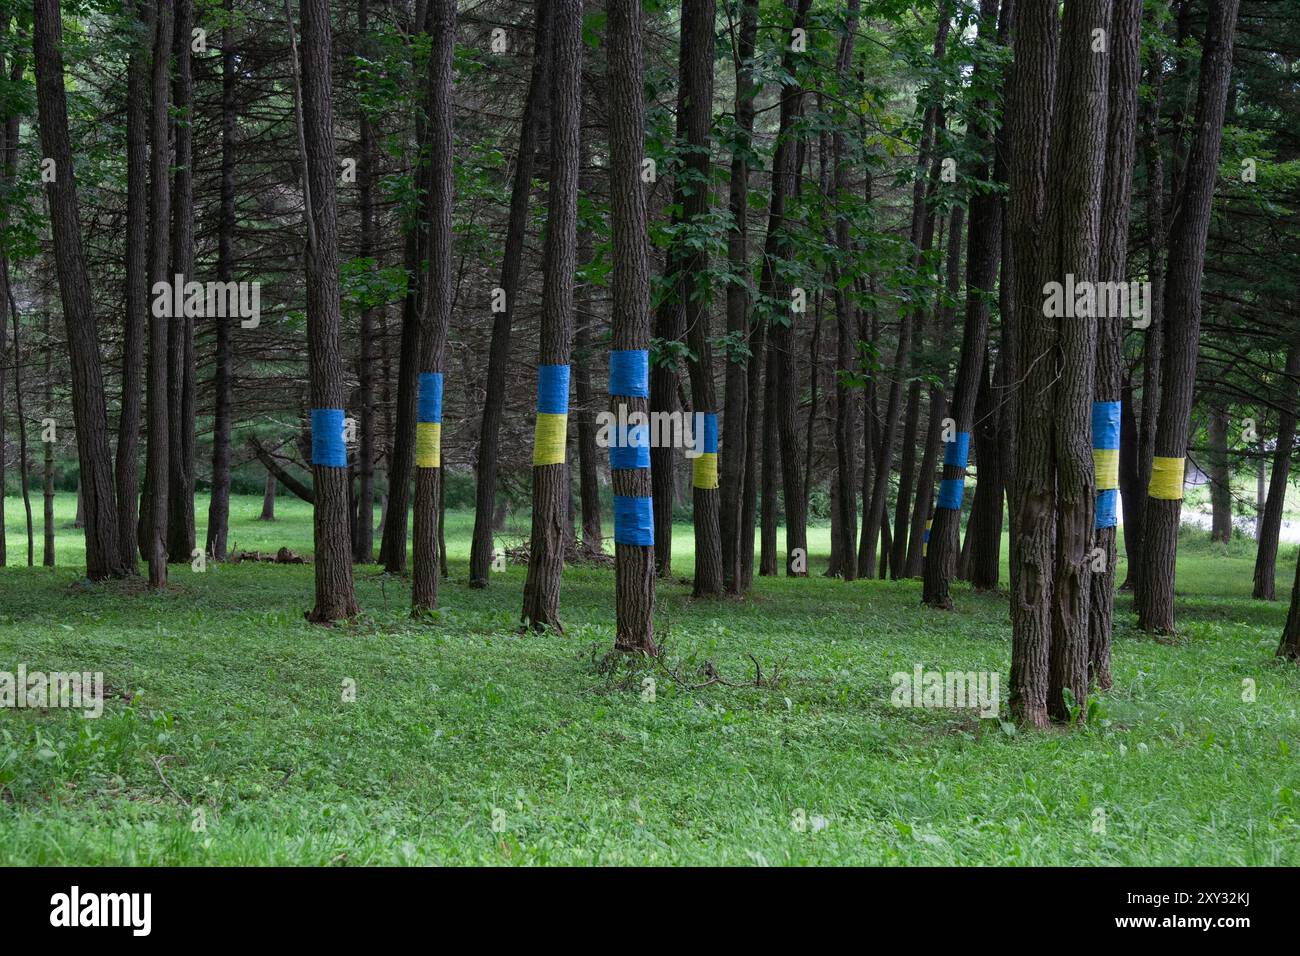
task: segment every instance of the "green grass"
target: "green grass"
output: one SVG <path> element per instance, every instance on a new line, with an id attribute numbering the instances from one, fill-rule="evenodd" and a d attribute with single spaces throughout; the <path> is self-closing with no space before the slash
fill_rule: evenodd
<path id="1" fill-rule="evenodd" d="M 512 565 L 483 592 L 465 588 L 470 516 L 449 514 L 451 570 L 436 623 L 407 619 L 408 588 L 371 567 L 357 570 L 363 617 L 352 626 L 326 629 L 302 621 L 312 593 L 311 566 L 177 566 L 167 594 L 80 582 L 82 543 L 60 496 L 59 569 L 16 567 L 26 545 L 15 532 L 22 508 L 8 501 L 10 567 L 0 570 L 0 670 L 101 670 L 112 692 L 102 718 L 90 721 L 67 711 L 0 710 L 0 862 L 14 864 L 729 863 L 1042 864 L 1300 864 L 1300 669 L 1273 660 L 1293 572 L 1294 548 L 1279 560 L 1279 603 L 1250 601 L 1252 555 L 1248 542 L 1211 549 L 1188 538 L 1180 554 L 1179 640 L 1162 644 L 1133 631 L 1130 597 L 1119 596 L 1113 691 L 1096 697 L 1101 710 L 1083 730 L 1024 733 L 959 712 L 891 708 L 891 673 L 914 668 L 1000 671 L 1004 708 L 1009 654 L 1006 598 L 956 589 L 956 612 L 922 609 L 918 583 L 761 579 L 747 602 L 694 603 L 683 579 L 660 586 L 656 624 L 670 667 L 694 685 L 709 660 L 731 685 L 683 689 L 663 669 L 599 664 L 613 641 L 613 573 L 579 566 L 566 571 L 561 607 L 567 633 L 519 636 L 516 629 L 525 569 Z M 310 550 L 310 512 L 282 498 L 276 524 L 255 523 L 259 499 L 233 501 L 232 540 L 239 548 Z M 674 541 L 679 576 L 690 574 L 690 530 L 680 526 Z M 780 679 L 775 687 L 754 687 L 751 655 Z M 827 530 L 814 528 L 812 569 L 821 572 Z M 646 676 L 658 682 L 655 702 L 641 700 Z M 356 702 L 343 701 L 344 680 L 356 681 Z M 825 828 L 791 826 L 799 811 Z M 1255 703 L 1241 699 L 1246 678 L 1257 686 Z M 1105 809 L 1105 833 L 1094 832 L 1095 808 Z"/>

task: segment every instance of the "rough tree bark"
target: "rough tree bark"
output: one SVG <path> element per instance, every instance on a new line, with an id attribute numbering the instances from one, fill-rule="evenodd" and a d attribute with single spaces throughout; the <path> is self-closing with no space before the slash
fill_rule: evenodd
<path id="1" fill-rule="evenodd" d="M 1108 37 L 1109 61 L 1107 119 L 1098 268 L 1100 282 L 1127 282 L 1127 257 L 1133 169 L 1136 159 L 1137 97 L 1141 69 L 1140 60 L 1142 0 L 1114 0 L 1111 27 Z M 1113 508 L 1098 508 L 1098 527 L 1094 530 L 1093 555 L 1100 549 L 1101 571 L 1093 560 L 1093 572 L 1089 587 L 1089 685 L 1107 689 L 1112 685 L 1110 666 L 1117 553 L 1115 522 L 1105 514 L 1115 514 Z M 1120 427 L 1122 431 L 1123 341 L 1123 316 L 1102 316 L 1098 318 L 1094 401 L 1098 403 L 1121 403 Z M 1099 495 L 1119 496 L 1118 489 L 1102 487 L 1098 480 Z"/>
<path id="2" fill-rule="evenodd" d="M 1222 137 L 1225 108 L 1231 73 L 1233 40 L 1239 0 L 1210 0 L 1201 60 L 1194 135 L 1174 203 L 1164 295 L 1165 355 L 1154 454 L 1180 469 L 1186 454 L 1200 332 L 1201 288 L 1207 235 Z M 1137 601 L 1139 627 L 1147 631 L 1170 633 L 1174 630 L 1174 578 L 1182 494 L 1176 474 L 1167 490 L 1161 490 L 1153 477 L 1143 520 L 1142 586 Z"/>
<path id="3" fill-rule="evenodd" d="M 645 198 L 639 174 L 644 152 L 645 106 L 644 102 L 641 3 L 637 0 L 609 0 L 606 30 L 607 79 L 609 95 L 610 182 L 613 253 L 612 295 L 613 299 L 611 349 L 622 351 L 647 351 L 650 343 L 649 280 Z M 657 655 L 653 629 L 655 594 L 654 546 L 619 541 L 622 536 L 616 511 L 615 537 L 616 617 L 615 650 Z M 650 470 L 642 469 L 610 469 L 615 497 L 646 499 L 652 494 Z M 610 410 L 617 417 L 620 405 L 626 405 L 628 415 L 648 412 L 648 397 L 615 395 L 611 383 Z"/>
<path id="4" fill-rule="evenodd" d="M 711 301 L 707 247 L 697 242 L 682 255 L 680 288 L 683 300 L 687 343 L 692 353 L 688 366 L 693 413 L 705 415 L 705 435 L 691 435 L 702 454 L 693 461 L 693 514 L 695 541 L 694 597 L 716 597 L 722 594 L 724 573 L 720 526 L 720 501 L 716 446 L 711 453 L 702 442 L 717 442 L 717 412 L 709 310 Z M 678 133 L 685 136 L 686 150 L 682 179 L 690 188 L 683 201 L 683 220 L 688 228 L 706 229 L 710 206 L 710 130 L 712 123 L 715 0 L 700 0 L 684 6 L 681 33 Z"/>
<path id="5" fill-rule="evenodd" d="M 721 509 L 719 525 L 721 534 L 724 587 L 732 595 L 744 594 L 746 584 L 744 550 L 747 545 L 752 569 L 753 525 L 745 526 L 745 489 L 749 468 L 749 403 L 748 368 L 761 362 L 751 346 L 750 300 L 750 269 L 748 255 L 748 199 L 755 102 L 760 86 L 754 82 L 753 60 L 757 27 L 758 0 L 742 0 L 733 56 L 736 80 L 734 145 L 732 149 L 728 203 L 732 222 L 728 234 L 728 265 L 733 277 L 726 287 L 726 331 L 733 340 L 725 355 L 725 411 L 720 472 Z M 737 346 L 744 339 L 748 355 Z"/>
<path id="6" fill-rule="evenodd" d="M 429 179 L 428 274 L 421 319 L 420 372 L 442 375 L 454 292 L 452 266 L 453 139 L 452 67 L 456 22 L 455 0 L 430 0 L 432 42 L 428 71 L 426 106 L 429 140 Z M 432 464 L 417 462 L 412 533 L 412 610 L 415 615 L 437 607 L 440 561 L 438 519 L 442 477 L 440 439 Z"/>
<path id="7" fill-rule="evenodd" d="M 174 315 L 168 323 L 168 402 L 173 414 L 169 414 L 167 552 L 170 563 L 189 563 L 195 546 L 194 481 L 195 409 L 195 370 L 194 317 Z M 192 129 L 193 83 L 191 55 L 191 32 L 193 28 L 193 0 L 175 0 L 173 52 L 175 63 L 173 110 L 174 150 L 171 213 L 171 276 L 183 276 L 182 282 L 192 279 L 194 260 L 193 141 Z"/>
<path id="8" fill-rule="evenodd" d="M 97 330 L 81 238 L 75 173 L 69 136 L 63 62 L 61 15 L 58 0 L 36 0 L 34 7 L 34 51 L 41 147 L 45 157 L 54 160 L 55 177 L 46 184 L 55 257 L 67 336 L 79 464 L 86 495 L 86 526 L 85 531 L 87 576 L 93 580 L 124 576 L 130 570 L 121 560 L 117 537 L 117 515 L 111 459 L 108 444 L 108 425 Z"/>
<path id="9" fill-rule="evenodd" d="M 230 448 L 232 424 L 233 361 L 231 335 L 232 318 L 217 319 L 213 386 L 214 398 L 212 477 L 206 536 L 205 551 L 216 561 L 226 560 L 228 539 L 230 483 Z M 231 26 L 225 24 L 222 29 L 222 75 L 221 110 L 222 122 L 220 208 L 217 269 L 218 281 L 233 281 L 234 267 L 235 193 L 235 151 L 236 119 L 235 108 L 236 54 Z M 233 13 L 233 0 L 223 0 L 228 23 Z M 271 487 L 271 515 L 263 520 L 273 520 L 274 485 Z"/>
<path id="10" fill-rule="evenodd" d="M 568 380 L 574 324 L 574 276 L 576 265 L 578 183 L 581 147 L 580 137 L 582 42 L 581 38 L 582 0 L 551 0 L 550 169 L 544 263 L 542 309 L 538 355 L 539 373 L 563 369 L 564 407 L 568 402 Z M 553 412 L 549 417 L 564 428 L 557 455 L 549 454 L 544 435 L 539 386 L 538 426 L 533 469 L 532 519 L 528 567 L 521 620 L 538 631 L 550 627 L 560 630 L 559 600 L 565 550 L 570 540 L 565 527 L 570 503 L 570 483 L 564 452 L 567 442 L 567 411 L 561 421 Z"/>
<path id="11" fill-rule="evenodd" d="M 312 409 L 338 411 L 340 429 L 343 404 L 343 365 L 340 347 L 341 317 L 336 189 L 337 172 L 332 107 L 331 48 L 332 42 L 328 0 L 301 0 L 301 98 L 299 112 L 304 192 L 304 209 L 308 238 L 306 253 L 307 335 L 310 400 Z M 307 616 L 311 622 L 324 623 L 351 618 L 358 614 L 349 541 L 348 476 L 346 465 L 319 463 L 313 448 L 315 606 Z M 313 446 L 325 440 L 313 434 Z M 341 442 L 342 435 L 332 437 L 332 442 Z M 297 67 L 297 50 L 291 51 Z"/>

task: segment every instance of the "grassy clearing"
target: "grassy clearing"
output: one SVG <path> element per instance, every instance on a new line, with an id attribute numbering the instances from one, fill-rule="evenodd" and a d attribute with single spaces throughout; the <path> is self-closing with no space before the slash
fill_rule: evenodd
<path id="1" fill-rule="evenodd" d="M 1061 864 L 1300 864 L 1300 669 L 1273 661 L 1293 574 L 1294 548 L 1279 560 L 1279 603 L 1250 601 L 1250 543 L 1213 548 L 1187 539 L 1180 555 L 1179 640 L 1160 644 L 1132 630 L 1129 596 L 1119 598 L 1113 689 L 1085 730 L 1027 734 L 959 712 L 892 708 L 890 674 L 914 668 L 1000 671 L 1004 704 L 1010 648 L 1005 598 L 957 589 L 955 613 L 928 612 L 919 605 L 919 583 L 761 579 L 751 602 L 696 603 L 680 579 L 660 586 L 657 624 L 670 664 L 687 682 L 702 683 L 707 661 L 732 684 L 688 691 L 659 667 L 600 664 L 613 639 L 611 571 L 568 569 L 562 603 L 566 635 L 515 633 L 525 569 L 512 565 L 483 592 L 464 588 L 471 516 L 449 514 L 451 573 L 437 622 L 411 623 L 406 586 L 372 568 L 357 570 L 363 617 L 351 627 L 321 630 L 301 620 L 311 596 L 311 566 L 225 565 L 198 575 L 179 565 L 166 595 L 78 582 L 83 542 L 60 512 L 59 569 L 0 568 L 0 670 L 100 670 L 112 691 L 102 719 L 88 720 L 67 711 L 0 711 L 0 862 L 30 864 L 716 863 Z M 276 524 L 256 523 L 260 499 L 232 501 L 232 540 L 239 548 L 310 550 L 310 512 L 282 499 Z M 9 503 L 9 561 L 26 558 L 13 499 Z M 675 537 L 675 566 L 685 575 L 691 567 L 689 527 Z M 812 569 L 823 567 L 828 533 L 814 528 Z M 779 682 L 755 688 L 752 656 Z M 656 680 L 655 702 L 641 699 L 646 676 Z M 1242 702 L 1246 678 L 1256 682 L 1256 702 Z M 356 681 L 356 702 L 343 701 L 344 680 Z"/>

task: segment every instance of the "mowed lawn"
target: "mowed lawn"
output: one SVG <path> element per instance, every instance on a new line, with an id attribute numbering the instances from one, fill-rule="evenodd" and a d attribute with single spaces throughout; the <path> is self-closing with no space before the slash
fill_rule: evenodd
<path id="1" fill-rule="evenodd" d="M 519 634 L 517 626 L 525 568 L 512 564 L 480 592 L 465 587 L 471 515 L 448 515 L 449 571 L 436 620 L 411 621 L 408 585 L 373 566 L 356 569 L 362 617 L 349 627 L 321 628 L 303 622 L 313 594 L 311 565 L 176 566 L 166 594 L 149 594 L 136 582 L 92 585 L 82 580 L 83 545 L 67 494 L 59 496 L 58 569 L 26 568 L 21 503 L 7 501 L 9 567 L 0 570 L 0 669 L 103 671 L 110 698 L 97 721 L 69 711 L 0 710 L 0 862 L 10 864 L 875 864 L 1299 864 L 1300 856 L 1300 668 L 1274 661 L 1294 573 L 1295 548 L 1283 547 L 1277 604 L 1249 599 L 1254 549 L 1248 541 L 1212 548 L 1189 533 L 1180 552 L 1177 640 L 1160 643 L 1133 630 L 1130 596 L 1118 597 L 1114 684 L 1081 730 L 1024 733 L 1004 723 L 1010 639 L 1006 595 L 977 595 L 959 584 L 951 614 L 921 608 L 919 584 L 824 580 L 827 529 L 812 529 L 811 578 L 758 580 L 750 601 L 697 602 L 690 599 L 691 528 L 675 531 L 674 580 L 660 585 L 656 621 L 663 665 L 606 659 L 614 639 L 612 570 L 584 567 L 566 569 L 561 603 L 565 634 Z M 981 720 L 969 712 L 891 707 L 891 673 L 925 669 L 1000 672 L 1002 719 Z M 310 510 L 282 497 L 275 524 L 256 523 L 260 498 L 232 500 L 232 547 L 310 552 Z M 527 526 L 517 517 L 503 543 L 514 544 Z"/>

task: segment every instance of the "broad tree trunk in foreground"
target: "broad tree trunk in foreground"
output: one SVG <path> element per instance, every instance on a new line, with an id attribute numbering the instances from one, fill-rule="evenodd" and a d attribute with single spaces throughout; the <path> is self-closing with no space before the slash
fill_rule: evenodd
<path id="1" fill-rule="evenodd" d="M 1283 511 L 1297 426 L 1297 389 L 1300 384 L 1300 344 L 1292 344 L 1288 350 L 1282 386 L 1285 397 L 1282 404 L 1284 410 L 1280 416 L 1277 439 L 1267 497 L 1258 536 L 1253 593 L 1255 599 L 1275 600 L 1276 559 Z"/>
<path id="2" fill-rule="evenodd" d="M 429 205 L 428 270 L 420 337 L 419 413 L 416 428 L 416 481 L 414 502 L 412 548 L 412 607 L 414 615 L 437 607 L 440 560 L 438 517 L 442 478 L 441 429 L 446 341 L 453 299 L 452 248 L 453 161 L 452 68 L 456 14 L 455 0 L 432 0 L 430 9 L 432 42 L 428 71 L 426 110 L 429 126 Z"/>
<path id="3" fill-rule="evenodd" d="M 1172 633 L 1174 626 L 1174 578 L 1184 470 L 1200 333 L 1201 282 L 1232 62 L 1232 47 L 1239 0 L 1211 0 L 1202 50 L 1194 136 L 1174 204 L 1174 215 L 1170 227 L 1168 266 L 1165 277 L 1164 304 L 1166 358 L 1148 499 L 1143 522 L 1142 584 L 1137 603 L 1139 627 L 1147 631 Z"/>
<path id="4" fill-rule="evenodd" d="M 340 347 L 341 318 L 336 190 L 337 171 L 332 116 L 331 35 L 328 0 L 302 0 L 300 7 L 302 33 L 300 122 L 307 229 L 307 337 L 312 419 L 312 467 L 314 483 L 314 539 L 315 605 L 307 619 L 320 624 L 352 617 L 357 614 L 349 534 L 348 475 L 343 437 L 343 365 Z"/>
<path id="5" fill-rule="evenodd" d="M 1015 59 L 1007 95 L 1007 120 L 1014 149 L 1009 156 L 1007 221 L 1011 254 L 1003 262 L 1014 267 L 1013 311 L 1003 319 L 1014 330 L 1018 363 L 1025 368 L 1015 415 L 1014 463 L 1008 462 L 1012 519 L 1011 586 L 1012 651 L 1009 696 L 1011 715 L 1021 723 L 1039 727 L 1047 725 L 1048 678 L 1052 630 L 1051 607 L 1056 511 L 1055 478 L 1052 462 L 1052 387 L 1057 373 L 1050 355 L 1055 347 L 1055 331 L 1042 316 L 1043 254 L 1048 185 L 1047 157 L 1056 75 L 1059 22 L 1056 4 L 1050 0 L 1016 0 Z"/>
<path id="6" fill-rule="evenodd" d="M 581 38 L 582 0 L 550 0 L 552 42 L 550 140 L 551 154 L 541 322 L 539 338 L 537 408 L 533 458 L 532 521 L 527 572 L 521 620 L 536 629 L 551 627 L 561 630 L 559 600 L 565 550 L 569 544 L 570 484 L 566 460 L 570 365 L 574 321 L 573 308 L 580 143 L 582 42 Z"/>
<path id="7" fill-rule="evenodd" d="M 79 464 L 86 494 L 86 525 L 85 532 L 87 576 L 93 580 L 124 576 L 130 570 L 120 556 L 112 464 L 109 451 L 107 414 L 97 331 L 86 264 L 81 241 L 75 172 L 69 137 L 62 46 L 61 12 L 58 0 L 37 0 L 34 6 L 34 45 L 41 147 L 45 157 L 54 160 L 56 176 L 46 184 L 52 235 L 70 358 L 74 424 L 76 429 Z"/>
<path id="8" fill-rule="evenodd" d="M 639 174 L 644 152 L 645 106 L 644 102 L 641 3 L 637 0 L 609 0 L 606 33 L 607 78 L 610 108 L 610 181 L 613 251 L 610 407 L 616 419 L 622 405 L 628 414 L 648 411 L 648 351 L 650 342 L 649 277 L 645 199 Z M 638 458 L 631 467 L 611 468 L 615 508 L 616 650 L 657 654 L 653 628 L 655 589 L 653 514 L 648 456 Z"/>

